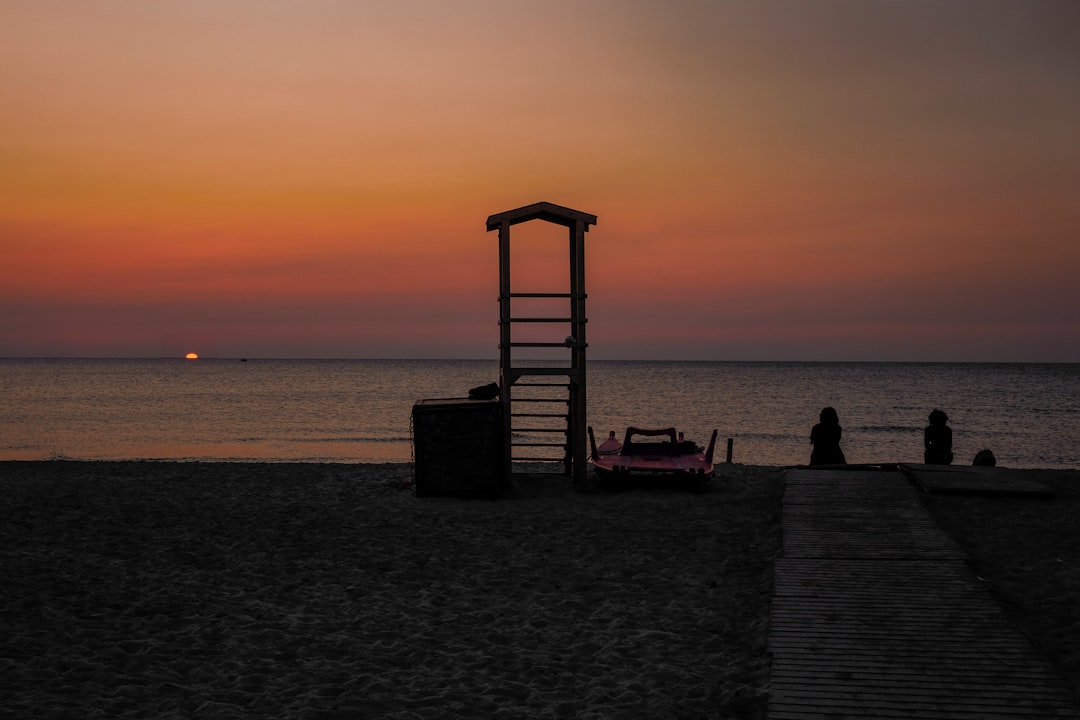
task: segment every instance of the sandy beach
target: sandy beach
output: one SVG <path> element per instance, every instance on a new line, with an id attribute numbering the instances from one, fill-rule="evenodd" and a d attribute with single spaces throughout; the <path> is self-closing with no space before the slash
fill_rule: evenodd
<path id="1" fill-rule="evenodd" d="M 986 585 L 1013 623 L 1050 662 L 1058 671 L 1080 707 L 1080 470 L 1041 470 L 997 469 L 1006 476 L 1036 480 L 1052 488 L 1054 499 L 1025 497 L 923 496 L 923 503 L 940 526 L 968 555 L 972 566 L 981 582 Z"/>
<path id="2" fill-rule="evenodd" d="M 0 462 L 0 572 L 4 578 L 0 635 L 0 717 L 394 718 L 763 718 L 769 670 L 766 644 L 773 561 L 780 549 L 781 469 L 723 464 L 704 496 L 662 486 L 584 495 L 555 484 L 521 484 L 510 500 L 417 499 L 411 487 L 411 465 L 350 465 L 132 462 Z M 1057 499 L 926 497 L 926 507 L 971 556 L 973 565 L 1019 627 L 1060 671 L 1075 694 L 1080 684 L 1080 536 L 1074 523 L 1080 509 L 1080 471 L 1015 471 L 1054 486 Z"/>
<path id="3" fill-rule="evenodd" d="M 779 549 L 780 470 L 723 465 L 706 495 L 655 487 L 589 496 L 532 486 L 502 501 L 415 497 L 409 465 L 0 462 L 0 556 L 4 581 L 0 639 L 0 704 L 12 717 L 387 718 L 484 717 L 531 718 L 760 717 L 768 668 L 765 649 L 773 558 Z"/>

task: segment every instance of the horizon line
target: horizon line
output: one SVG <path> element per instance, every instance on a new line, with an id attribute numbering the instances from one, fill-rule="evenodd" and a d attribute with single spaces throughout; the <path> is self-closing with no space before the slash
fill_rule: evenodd
<path id="1" fill-rule="evenodd" d="M 136 356 L 84 355 L 11 355 L 0 357 L 0 361 L 23 360 L 174 360 L 195 363 L 202 361 L 220 361 L 241 362 L 250 361 L 371 362 L 375 361 L 488 362 L 498 364 L 499 358 L 461 357 L 378 357 L 254 356 L 200 356 L 196 358 L 187 358 L 182 355 Z M 995 365 L 1080 365 L 1080 361 L 1030 360 L 939 360 L 821 359 L 802 360 L 792 359 L 712 359 L 690 358 L 622 358 L 598 357 L 589 359 L 594 362 L 697 363 L 824 364 L 942 364 L 968 365 L 972 364 Z M 548 358 L 525 359 L 519 362 L 562 362 Z"/>

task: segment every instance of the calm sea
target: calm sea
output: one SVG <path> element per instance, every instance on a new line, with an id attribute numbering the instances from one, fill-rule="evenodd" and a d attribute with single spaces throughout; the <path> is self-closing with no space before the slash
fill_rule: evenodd
<path id="1" fill-rule="evenodd" d="M 497 380 L 496 361 L 364 360 L 208 360 L 0 359 L 0 459 L 166 459 L 189 460 L 366 462 L 411 461 L 411 410 L 417 399 L 464 397 L 469 388 Z M 844 431 L 842 447 L 851 463 L 922 462 L 921 434 L 929 412 L 937 406 L 949 413 L 957 462 L 967 464 L 979 449 L 991 448 L 1002 466 L 1029 468 L 1080 468 L 1080 364 L 792 363 L 590 361 L 588 379 L 589 422 L 601 440 L 612 429 L 621 437 L 626 425 L 649 427 L 675 426 L 700 443 L 716 428 L 720 434 L 718 458 L 722 460 L 724 439 L 733 438 L 734 462 L 765 465 L 799 465 L 809 461 L 809 434 L 822 406 L 837 408 Z"/>

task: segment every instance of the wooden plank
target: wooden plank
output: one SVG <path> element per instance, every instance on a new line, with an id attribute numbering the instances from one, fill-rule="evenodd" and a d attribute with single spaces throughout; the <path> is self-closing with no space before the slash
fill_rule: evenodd
<path id="1" fill-rule="evenodd" d="M 955 695 L 962 689 L 981 684 L 988 688 L 985 692 L 991 695 L 997 693 L 1007 698 L 1016 695 L 1040 695 L 1041 690 L 1032 687 L 1031 680 L 1044 681 L 1048 675 L 1035 673 L 1021 683 L 1005 681 L 994 682 L 986 676 L 970 672 L 966 673 L 947 668 L 943 673 L 931 672 L 925 667 L 918 672 L 904 673 L 883 672 L 860 664 L 854 670 L 842 672 L 843 679 L 864 688 L 890 687 L 915 693 L 930 692 Z M 805 678 L 798 680 L 773 680 L 769 687 L 807 687 L 818 689 L 835 680 L 836 672 L 795 665 Z"/>
<path id="2" fill-rule="evenodd" d="M 783 532 L 785 557 L 825 558 L 852 557 L 881 560 L 927 557 L 959 559 L 963 555 L 929 517 L 919 504 L 917 494 L 901 473 L 805 470 L 789 472 L 785 477 L 792 481 L 785 486 Z"/>

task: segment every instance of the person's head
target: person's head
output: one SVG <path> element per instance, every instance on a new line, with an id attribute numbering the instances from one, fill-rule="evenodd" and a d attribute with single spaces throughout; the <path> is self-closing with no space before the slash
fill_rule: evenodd
<path id="1" fill-rule="evenodd" d="M 932 425 L 946 425 L 948 421 L 948 417 L 947 414 L 939 409 L 934 409 L 929 415 L 929 423 Z"/>
<path id="2" fill-rule="evenodd" d="M 835 409 L 831 407 L 826 407 L 821 412 L 819 418 L 820 422 L 824 424 L 838 424 L 839 422 L 838 415 Z"/>

